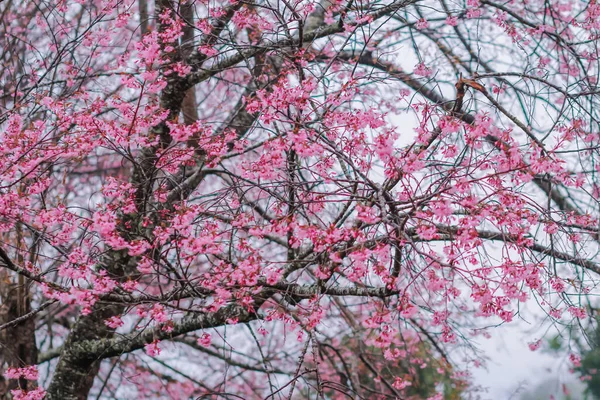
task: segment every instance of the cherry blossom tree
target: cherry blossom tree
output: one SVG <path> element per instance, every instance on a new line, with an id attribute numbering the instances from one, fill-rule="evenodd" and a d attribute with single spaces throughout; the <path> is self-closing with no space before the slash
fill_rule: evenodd
<path id="1" fill-rule="evenodd" d="M 264 398 L 447 398 L 476 390 L 469 373 L 485 361 L 474 339 L 494 334 L 494 327 L 522 318 L 526 308 L 538 310 L 534 321 L 568 333 L 588 324 L 600 271 L 599 145 L 599 65 L 600 3 L 580 0 L 248 0 L 5 0 L 0 2 L 0 85 L 0 396 L 13 399 Z M 579 357 L 574 349 L 570 360 L 576 367 Z M 531 338 L 533 351 L 543 338 Z"/>

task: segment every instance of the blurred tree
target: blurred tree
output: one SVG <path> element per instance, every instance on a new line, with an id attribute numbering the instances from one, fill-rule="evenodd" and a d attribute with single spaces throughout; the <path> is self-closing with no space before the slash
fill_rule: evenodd
<path id="1" fill-rule="evenodd" d="M 568 335 L 561 334 L 555 336 L 548 341 L 548 349 L 553 352 L 561 352 L 568 351 L 573 354 L 570 358 L 572 369 L 579 376 L 581 381 L 585 383 L 585 389 L 583 393 L 584 399 L 600 399 L 600 374 L 597 373 L 600 369 L 600 316 L 596 316 L 594 319 L 590 319 L 589 325 L 581 329 L 577 329 L 573 327 L 569 327 L 566 331 Z M 573 396 L 569 392 L 568 396 Z"/>
<path id="2" fill-rule="evenodd" d="M 383 349 L 377 346 L 377 342 L 365 343 L 353 336 L 345 335 L 337 347 L 323 346 L 320 352 L 319 368 L 322 373 L 321 387 L 328 387 L 322 394 L 327 398 L 337 398 L 336 393 L 343 392 L 353 398 L 386 399 L 396 399 L 401 391 L 404 399 L 423 399 L 432 398 L 448 400 L 459 400 L 467 387 L 468 383 L 455 375 L 451 365 L 447 360 L 445 354 L 441 354 L 429 343 L 409 334 L 402 343 L 389 349 Z M 299 392 L 300 398 L 312 398 L 309 389 Z M 316 367 L 314 362 L 306 365 L 308 370 Z"/>
<path id="3" fill-rule="evenodd" d="M 578 380 L 572 379 L 566 382 L 562 382 L 558 379 L 552 378 L 550 379 L 546 379 L 537 384 L 533 388 L 522 393 L 519 398 L 521 400 L 547 400 L 552 398 L 555 400 L 575 400 L 590 399 L 594 398 L 585 392 L 585 385 Z"/>

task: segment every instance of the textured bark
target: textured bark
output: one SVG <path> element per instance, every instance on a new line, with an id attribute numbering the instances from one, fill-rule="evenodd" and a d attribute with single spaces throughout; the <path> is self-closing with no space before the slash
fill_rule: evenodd
<path id="1" fill-rule="evenodd" d="M 120 314 L 125 310 L 123 306 L 96 303 L 89 314 L 80 316 L 70 333 L 65 344 L 51 383 L 47 392 L 47 399 L 66 400 L 86 399 L 99 369 L 102 358 L 98 353 L 84 353 L 76 351 L 79 343 L 103 339 L 111 339 L 114 335 L 114 330 L 106 326 L 104 322 L 107 318 Z M 129 256 L 124 252 L 110 251 L 105 257 L 101 267 L 109 273 L 112 278 L 121 281 L 135 274 L 136 259 Z"/>
<path id="2" fill-rule="evenodd" d="M 147 0 L 139 0 L 138 3 L 140 22 L 140 26 L 141 34 L 144 35 L 148 32 L 148 9 Z"/>
<path id="3" fill-rule="evenodd" d="M 194 36 L 195 32 L 194 23 L 194 1 L 181 6 L 181 16 L 187 25 L 183 29 L 183 35 L 181 39 L 181 45 L 182 59 L 187 59 L 191 54 L 194 48 L 195 40 Z M 195 88 L 188 89 L 182 103 L 182 111 L 184 122 L 187 125 L 192 124 L 198 120 L 198 114 Z"/>
<path id="4" fill-rule="evenodd" d="M 0 332 L 0 399 L 9 399 L 10 391 L 19 388 L 29 390 L 37 386 L 35 381 L 28 381 L 24 379 L 16 380 L 6 380 L 1 374 L 2 364 L 11 367 L 21 367 L 36 364 L 38 355 L 35 337 L 35 318 L 28 318 Z M 0 325 L 17 319 L 28 313 L 31 309 L 30 298 L 26 279 L 20 275 L 17 283 L 10 282 L 11 278 L 7 273 L 0 274 L 0 279 L 3 283 L 0 287 Z"/>

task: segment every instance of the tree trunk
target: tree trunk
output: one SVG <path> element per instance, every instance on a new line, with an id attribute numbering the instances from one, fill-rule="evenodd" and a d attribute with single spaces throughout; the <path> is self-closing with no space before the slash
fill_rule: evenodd
<path id="1" fill-rule="evenodd" d="M 16 389 L 31 390 L 37 386 L 36 382 L 23 379 L 15 379 L 7 380 L 2 376 L 3 366 L 17 368 L 36 364 L 38 353 L 35 338 L 35 318 L 28 318 L 15 325 L 0 331 L 0 399 L 10 399 L 10 391 Z M 31 301 L 28 288 L 28 283 L 24 277 L 19 276 L 17 283 L 10 282 L 11 278 L 7 272 L 0 274 L 0 279 L 3 283 L 0 287 L 0 325 L 15 320 L 31 311 Z"/>

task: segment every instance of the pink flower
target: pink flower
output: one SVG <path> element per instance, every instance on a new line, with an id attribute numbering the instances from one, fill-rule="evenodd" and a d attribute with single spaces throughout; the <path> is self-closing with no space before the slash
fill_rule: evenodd
<path id="1" fill-rule="evenodd" d="M 46 391 L 42 388 L 39 387 L 31 391 L 17 390 L 12 390 L 11 393 L 13 397 L 13 400 L 43 400 L 46 395 Z"/>
<path id="2" fill-rule="evenodd" d="M 557 277 L 553 277 L 555 278 L 550 279 L 550 284 L 553 289 L 558 293 L 564 292 L 566 286 L 564 282 L 560 279 Z"/>
<path id="3" fill-rule="evenodd" d="M 212 57 L 220 53 L 219 52 L 219 51 L 213 47 L 211 46 L 204 45 L 199 47 L 199 51 L 208 57 Z"/>
<path id="4" fill-rule="evenodd" d="M 160 304 L 155 304 L 150 311 L 150 317 L 159 323 L 163 323 L 167 321 L 169 319 L 168 318 L 165 312 L 164 306 Z"/>
<path id="5" fill-rule="evenodd" d="M 408 319 L 413 317 L 413 316 L 417 314 L 418 310 L 418 308 L 414 306 L 409 304 L 400 312 L 401 317 L 404 318 Z"/>
<path id="6" fill-rule="evenodd" d="M 573 317 L 581 319 L 585 319 L 587 316 L 586 311 L 584 307 L 576 307 L 572 306 L 568 308 L 569 313 L 573 316 Z"/>
<path id="7" fill-rule="evenodd" d="M 109 318 L 104 321 L 105 325 L 113 329 L 116 329 L 120 327 L 124 324 L 122 320 L 119 316 L 114 316 Z"/>
<path id="8" fill-rule="evenodd" d="M 268 331 L 263 327 L 262 326 L 257 329 L 257 330 L 261 335 L 266 337 L 268 335 L 269 331 Z"/>
<path id="9" fill-rule="evenodd" d="M 205 347 L 209 347 L 211 343 L 211 335 L 207 333 L 203 333 L 199 339 L 198 337 L 197 343 L 202 346 Z"/>
<path id="10" fill-rule="evenodd" d="M 498 315 L 503 321 L 507 322 L 511 322 L 513 318 L 513 312 L 507 310 L 503 310 L 499 312 Z"/>
<path id="11" fill-rule="evenodd" d="M 549 313 L 550 316 L 556 319 L 560 319 L 562 315 L 562 309 L 560 309 L 552 308 Z"/>
<path id="12" fill-rule="evenodd" d="M 423 63 L 420 63 L 415 66 L 414 72 L 415 75 L 427 77 L 432 75 L 433 71 Z"/>
<path id="13" fill-rule="evenodd" d="M 531 351 L 536 351 L 541 345 L 541 339 L 536 341 L 528 343 L 528 345 Z"/>
<path id="14" fill-rule="evenodd" d="M 436 201 L 431 203 L 431 208 L 434 214 L 438 217 L 446 217 L 452 215 L 453 211 L 449 202 L 447 201 Z"/>
<path id="15" fill-rule="evenodd" d="M 544 231 L 549 234 L 553 234 L 557 233 L 559 229 L 558 225 L 554 223 L 550 223 L 545 226 Z"/>
<path id="16" fill-rule="evenodd" d="M 412 385 L 412 383 L 399 377 L 396 377 L 394 382 L 392 384 L 393 387 L 399 390 L 401 390 Z"/>
<path id="17" fill-rule="evenodd" d="M 417 233 L 423 240 L 427 240 L 436 239 L 438 236 L 436 227 L 432 225 L 426 226 L 428 225 L 419 225 L 416 230 Z"/>
<path id="18" fill-rule="evenodd" d="M 146 344 L 144 348 L 146 353 L 150 356 L 155 356 L 159 355 L 161 351 L 158 340 L 154 340 L 154 341 L 148 344 Z"/>
<path id="19" fill-rule="evenodd" d="M 483 15 L 483 11 L 481 8 L 478 8 L 474 9 L 469 9 L 467 12 L 466 17 L 470 19 L 474 18 L 478 18 Z"/>
<path id="20" fill-rule="evenodd" d="M 458 18 L 455 16 L 448 16 L 445 21 L 446 24 L 453 27 L 458 25 Z"/>
<path id="21" fill-rule="evenodd" d="M 278 269 L 274 267 L 270 267 L 266 269 L 265 270 L 264 274 L 265 276 L 268 284 L 270 285 L 274 285 L 278 282 L 282 275 L 283 271 Z"/>
<path id="22" fill-rule="evenodd" d="M 144 274 L 146 274 L 150 273 L 154 271 L 154 264 L 153 260 L 147 257 L 142 257 L 142 258 L 138 263 L 137 267 L 138 271 Z"/>
<path id="23" fill-rule="evenodd" d="M 381 219 L 377 216 L 373 214 L 375 214 L 375 210 L 372 208 L 366 207 L 361 205 L 357 205 L 356 208 L 357 214 L 358 212 L 357 219 L 358 219 L 363 222 L 369 224 L 373 224 L 379 221 Z"/>
<path id="24" fill-rule="evenodd" d="M 138 282 L 133 280 L 128 280 L 128 281 L 121 283 L 121 287 L 125 290 L 129 292 L 131 292 L 135 290 L 138 286 Z"/>
<path id="25" fill-rule="evenodd" d="M 208 34 L 212 31 L 213 27 L 209 20 L 206 18 L 199 20 L 196 24 L 196 25 L 204 34 Z"/>
<path id="26" fill-rule="evenodd" d="M 426 29 L 430 26 L 429 25 L 428 21 L 422 18 L 417 21 L 416 25 L 415 25 L 417 29 L 422 30 L 422 29 Z"/>
<path id="27" fill-rule="evenodd" d="M 26 366 L 28 367 L 16 368 L 12 367 L 7 369 L 4 374 L 5 377 L 9 379 L 18 379 L 23 378 L 27 380 L 32 380 L 34 381 L 38 379 L 38 373 L 37 366 Z"/>

